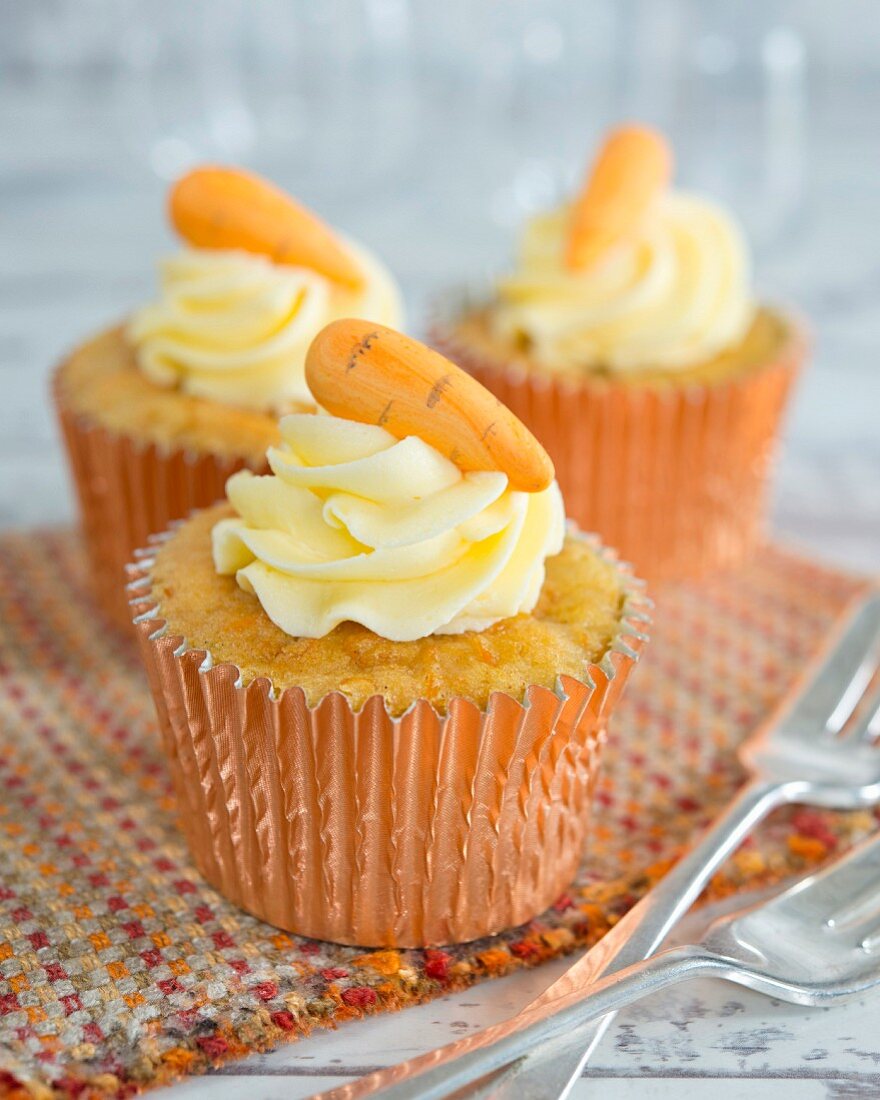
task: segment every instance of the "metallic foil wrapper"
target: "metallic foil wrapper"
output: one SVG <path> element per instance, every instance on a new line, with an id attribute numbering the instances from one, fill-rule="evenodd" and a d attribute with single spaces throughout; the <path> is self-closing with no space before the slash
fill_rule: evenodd
<path id="1" fill-rule="evenodd" d="M 57 370 L 53 382 L 53 395 L 78 499 L 82 528 L 88 555 L 94 599 L 107 618 L 120 630 L 131 633 L 125 568 L 137 548 L 144 546 L 152 533 L 163 530 L 173 521 L 186 516 L 195 508 L 206 507 L 222 498 L 228 476 L 248 463 L 244 459 L 178 449 L 169 450 L 108 431 L 94 421 L 71 410 L 62 395 Z"/>
<path id="2" fill-rule="evenodd" d="M 526 424 L 551 454 L 569 515 L 584 529 L 596 532 L 651 583 L 698 577 L 714 570 L 742 565 L 762 537 L 768 484 L 785 408 L 809 344 L 802 323 L 786 315 L 791 335 L 777 356 L 762 366 L 716 384 L 658 386 L 617 383 L 607 379 L 563 380 L 496 361 L 464 345 L 452 332 L 453 312 L 442 309 L 429 339 L 437 349 L 477 378 Z"/>
<path id="3" fill-rule="evenodd" d="M 391 717 L 379 695 L 355 712 L 341 693 L 332 693 L 310 707 L 301 688 L 288 688 L 277 698 L 265 678 L 243 685 L 238 667 L 212 664 L 210 655 L 167 633 L 150 595 L 150 569 L 156 544 L 174 532 L 155 537 L 130 568 L 132 611 L 174 781 L 181 823 L 195 863 L 206 879 L 231 901 L 265 921 L 304 936 L 363 946 L 413 947 L 467 941 L 525 922 L 552 904 L 572 880 L 583 853 L 591 798 L 608 718 L 644 642 L 648 603 L 624 566 L 627 594 L 618 633 L 601 663 L 585 666 L 583 680 L 561 677 L 555 690 L 532 685 L 521 702 L 503 693 L 494 694 L 485 710 L 458 698 L 442 716 L 425 700 L 417 700 L 401 717 Z"/>

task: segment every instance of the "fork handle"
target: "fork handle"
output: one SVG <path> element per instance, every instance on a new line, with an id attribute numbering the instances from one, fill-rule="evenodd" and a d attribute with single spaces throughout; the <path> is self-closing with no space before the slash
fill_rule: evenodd
<path id="1" fill-rule="evenodd" d="M 572 966 L 525 1011 L 586 987 L 603 977 L 652 956 L 679 918 L 689 909 L 713 874 L 755 826 L 779 805 L 796 800 L 803 786 L 793 783 L 772 783 L 754 778 L 742 788 L 726 810 L 663 878 L 592 950 Z M 564 1100 L 613 1019 L 612 1013 L 597 1021 L 574 1028 L 561 1038 L 531 1052 L 484 1085 L 467 1094 L 476 1100 Z"/>
<path id="2" fill-rule="evenodd" d="M 321 1094 L 314 1100 L 347 1100 L 381 1091 L 383 1100 L 439 1100 L 519 1058 L 540 1044 L 552 1041 L 574 1026 L 588 1022 L 684 980 L 704 976 L 731 977 L 736 963 L 692 945 L 662 952 L 617 974 L 610 974 L 590 988 L 516 1017 L 518 1028 L 512 1032 L 502 1023 L 401 1064 L 386 1068 L 350 1084 Z"/>

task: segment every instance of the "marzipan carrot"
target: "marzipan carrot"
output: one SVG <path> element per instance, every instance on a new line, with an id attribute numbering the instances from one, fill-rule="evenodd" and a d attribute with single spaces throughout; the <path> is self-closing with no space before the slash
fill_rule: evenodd
<path id="1" fill-rule="evenodd" d="M 615 130 L 606 139 L 582 191 L 574 205 L 566 253 L 566 265 L 576 272 L 586 270 L 635 229 L 653 200 L 667 187 L 672 172 L 672 154 L 667 142 L 658 132 L 640 125 L 629 125 Z"/>
<path id="2" fill-rule="evenodd" d="M 445 455 L 462 470 L 497 470 L 506 473 L 512 488 L 533 493 L 547 488 L 555 477 L 552 462 L 543 447 L 520 421 L 482 385 L 446 358 L 419 342 L 386 327 L 360 320 L 346 319 L 331 323 L 316 336 L 306 356 L 306 379 L 316 401 L 331 414 L 360 422 L 380 425 L 399 438 L 415 434 Z"/>
<path id="3" fill-rule="evenodd" d="M 356 288 L 363 284 L 363 274 L 354 259 L 330 229 L 313 214 L 281 190 L 258 176 L 239 169 L 205 165 L 190 172 L 174 184 L 169 197 L 169 212 L 172 225 L 182 238 L 195 247 L 210 249 L 240 249 L 269 257 L 275 262 L 309 268 L 340 284 Z"/>

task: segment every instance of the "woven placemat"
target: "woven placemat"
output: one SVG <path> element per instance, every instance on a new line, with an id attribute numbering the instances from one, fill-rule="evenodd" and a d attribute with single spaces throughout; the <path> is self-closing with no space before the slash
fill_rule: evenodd
<path id="1" fill-rule="evenodd" d="M 729 797 L 742 778 L 733 749 L 782 695 L 862 583 L 769 546 L 739 575 L 660 593 L 652 642 L 615 719 L 599 790 L 592 848 L 576 884 L 541 919 L 492 939 L 449 950 L 366 952 L 299 939 L 262 924 L 232 907 L 200 879 L 175 828 L 173 806 L 151 702 L 133 649 L 101 625 L 89 603 L 79 542 L 69 531 L 9 534 L 0 539 L 0 1094 L 28 1096 L 123 1096 L 361 1015 L 397 1008 L 595 942 L 662 874 L 675 854 Z M 714 897 L 815 865 L 875 826 L 872 812 L 840 814 L 797 809 L 780 813 L 731 860 L 711 884 Z"/>

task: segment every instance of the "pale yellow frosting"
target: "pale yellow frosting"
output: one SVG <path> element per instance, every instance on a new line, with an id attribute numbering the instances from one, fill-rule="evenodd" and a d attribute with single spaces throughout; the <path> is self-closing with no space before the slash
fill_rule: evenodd
<path id="1" fill-rule="evenodd" d="M 491 322 L 497 336 L 526 345 L 533 357 L 549 370 L 606 368 L 619 373 L 654 367 L 682 369 L 711 358 L 736 344 L 748 331 L 756 309 L 751 287 L 750 260 L 743 236 L 729 215 L 713 203 L 688 194 L 673 191 L 658 199 L 632 237 L 614 248 L 593 267 L 578 273 L 566 267 L 564 257 L 571 212 L 568 205 L 535 218 L 526 226 L 516 267 L 511 275 L 500 280 Z"/>
<path id="2" fill-rule="evenodd" d="M 320 638 L 344 621 L 353 621 L 392 641 L 408 641 L 427 636 L 485 629 L 499 620 L 534 609 L 544 580 L 546 558 L 561 551 L 564 535 L 564 509 L 557 483 L 535 494 L 512 491 L 503 472 L 464 472 L 415 435 L 399 440 L 382 428 L 324 415 L 294 414 L 281 420 L 282 445 L 267 452 L 272 475 L 258 476 L 243 470 L 227 482 L 227 496 L 239 516 L 220 521 L 213 529 L 213 557 L 218 573 L 236 576 L 240 587 L 255 594 L 269 618 L 290 636 Z"/>
<path id="3" fill-rule="evenodd" d="M 398 288 L 386 268 L 373 255 L 346 241 L 364 272 L 364 286 L 356 291 L 340 285 L 311 270 L 272 262 L 267 258 L 243 251 L 187 249 L 160 264 L 160 300 L 137 311 L 127 329 L 141 370 L 155 383 L 225 404 L 261 411 L 283 411 L 292 407 L 314 405 L 304 379 L 304 356 L 314 336 L 327 324 L 342 317 L 358 317 L 400 328 L 402 321 L 402 305 Z"/>

